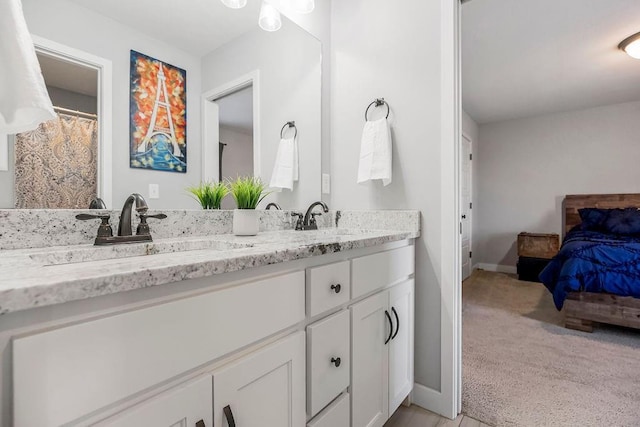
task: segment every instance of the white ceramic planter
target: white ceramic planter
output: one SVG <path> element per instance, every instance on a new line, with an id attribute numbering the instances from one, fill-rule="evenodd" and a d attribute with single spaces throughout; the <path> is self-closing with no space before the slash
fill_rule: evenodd
<path id="1" fill-rule="evenodd" d="M 253 236 L 258 234 L 259 228 L 259 220 L 258 211 L 254 209 L 235 209 L 233 216 L 233 234 L 237 236 Z"/>

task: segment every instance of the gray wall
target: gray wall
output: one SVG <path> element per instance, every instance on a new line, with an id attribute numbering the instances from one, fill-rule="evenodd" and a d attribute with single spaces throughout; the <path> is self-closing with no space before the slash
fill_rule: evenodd
<path id="1" fill-rule="evenodd" d="M 160 199 L 149 200 L 150 207 L 158 209 L 175 208 L 198 208 L 197 204 L 186 194 L 185 187 L 198 183 L 201 175 L 200 142 L 200 58 L 160 41 L 156 40 L 120 23 L 65 0 L 23 0 L 23 7 L 28 27 L 31 33 L 80 50 L 111 60 L 113 68 L 113 205 L 108 208 L 119 208 L 130 193 L 137 192 L 148 197 L 148 184 L 153 183 L 160 185 Z M 129 168 L 129 57 L 131 49 L 132 49 L 187 70 L 187 141 L 188 172 L 184 174 Z"/>
<path id="2" fill-rule="evenodd" d="M 220 126 L 220 140 L 228 145 L 224 149 L 222 167 L 223 179 L 229 178 L 232 179 L 238 176 L 249 176 L 253 175 L 253 136 L 249 134 L 224 126 Z M 236 205 L 233 197 L 229 196 L 222 200 L 222 209 L 235 209 Z"/>
<path id="3" fill-rule="evenodd" d="M 479 226 L 474 233 L 477 243 L 481 263 L 514 267 L 517 261 L 516 238 L 520 231 L 554 233 L 561 233 L 562 223 L 561 201 L 566 194 L 619 193 L 640 193 L 640 169 L 638 165 L 640 154 L 640 101 L 584 110 L 481 125 L 477 156 L 478 178 L 476 182 L 480 198 L 477 211 Z"/>
<path id="4" fill-rule="evenodd" d="M 478 177 L 479 169 L 477 163 L 477 158 L 479 135 L 479 126 L 463 109 L 462 114 L 462 132 L 472 140 L 472 153 L 474 157 L 472 163 L 472 202 L 473 206 L 472 213 L 472 221 L 471 250 L 473 254 L 471 265 L 474 266 L 477 262 L 479 256 L 477 252 L 478 248 L 478 239 L 475 238 L 479 224 L 479 215 L 477 214 L 478 204 Z"/>
<path id="5" fill-rule="evenodd" d="M 54 106 L 60 107 L 77 111 L 94 114 L 97 114 L 97 97 L 83 94 L 51 86 L 47 86 L 47 90 Z"/>
<path id="6" fill-rule="evenodd" d="M 422 237 L 416 243 L 416 331 L 415 364 L 416 382 L 438 391 L 441 386 L 440 322 L 441 318 L 441 255 L 442 249 L 440 145 L 441 129 L 440 2 L 416 0 L 399 4 L 385 0 L 339 0 L 332 2 L 331 149 L 331 171 L 333 176 L 331 205 L 343 209 L 419 209 L 422 214 Z M 356 181 L 364 110 L 377 97 L 383 97 L 390 103 L 393 141 L 393 183 L 384 188 L 379 182 L 358 185 Z"/>
<path id="7" fill-rule="evenodd" d="M 274 33 L 268 33 L 258 28 L 240 37 L 205 56 L 202 61 L 203 91 L 213 90 L 255 70 L 260 71 L 260 163 L 261 177 L 266 184 L 270 181 L 280 137 L 281 128 L 286 122 L 294 120 L 298 129 L 298 139 L 300 168 L 299 181 L 295 183 L 293 191 L 286 190 L 269 196 L 269 201 L 275 201 L 285 209 L 304 209 L 321 197 L 321 165 L 318 161 L 321 157 L 321 88 L 322 84 L 321 69 L 322 51 L 320 42 L 290 21 L 284 21 L 281 29 Z"/>

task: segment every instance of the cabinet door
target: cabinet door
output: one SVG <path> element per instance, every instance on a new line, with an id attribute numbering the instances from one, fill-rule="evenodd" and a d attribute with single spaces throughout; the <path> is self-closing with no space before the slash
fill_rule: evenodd
<path id="1" fill-rule="evenodd" d="M 384 291 L 374 295 L 351 307 L 352 337 L 352 378 L 351 382 L 352 416 L 352 427 L 380 427 L 388 420 L 388 348 L 385 342 L 390 334 L 390 330 L 388 306 L 388 292 Z"/>
<path id="2" fill-rule="evenodd" d="M 389 292 L 389 302 L 390 310 L 394 324 L 394 331 L 392 335 L 392 339 L 389 343 L 389 414 L 393 414 L 412 389 L 414 382 L 414 299 L 414 280 L 409 280 L 392 288 Z"/>
<path id="3" fill-rule="evenodd" d="M 153 426 L 158 427 L 209 427 L 213 426 L 211 409 L 212 397 L 212 376 L 206 376 L 177 387 L 133 408 L 97 424 L 98 426 L 123 427 Z"/>
<path id="4" fill-rule="evenodd" d="M 305 409 L 305 337 L 303 332 L 298 332 L 214 372 L 214 412 L 214 425 L 218 427 L 232 427 L 234 424 L 239 427 L 297 427 L 305 425 L 306 416 Z"/>

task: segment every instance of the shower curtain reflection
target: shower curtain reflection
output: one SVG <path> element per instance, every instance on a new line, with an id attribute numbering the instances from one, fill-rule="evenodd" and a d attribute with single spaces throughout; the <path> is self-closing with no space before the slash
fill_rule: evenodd
<path id="1" fill-rule="evenodd" d="M 88 208 L 91 202 L 97 195 L 97 120 L 59 113 L 58 118 L 41 124 L 36 130 L 17 134 L 15 141 L 15 208 L 31 209 L 69 209 Z"/>

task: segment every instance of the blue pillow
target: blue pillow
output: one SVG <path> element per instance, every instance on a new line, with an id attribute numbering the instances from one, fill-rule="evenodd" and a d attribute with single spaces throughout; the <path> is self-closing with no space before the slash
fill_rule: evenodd
<path id="1" fill-rule="evenodd" d="M 607 219 L 611 210 L 610 209 L 588 208 L 583 208 L 578 210 L 582 223 L 582 230 L 598 231 L 602 231 L 604 223 Z"/>
<path id="2" fill-rule="evenodd" d="M 629 208 L 625 209 L 619 209 L 611 210 L 607 218 L 603 224 L 604 231 L 615 234 L 622 235 L 631 235 L 640 234 L 640 210 L 633 208 Z"/>
<path id="3" fill-rule="evenodd" d="M 612 209 L 584 208 L 578 211 L 582 221 L 582 230 L 596 231 L 620 235 L 633 235 L 640 234 L 640 211 L 636 208 Z"/>

